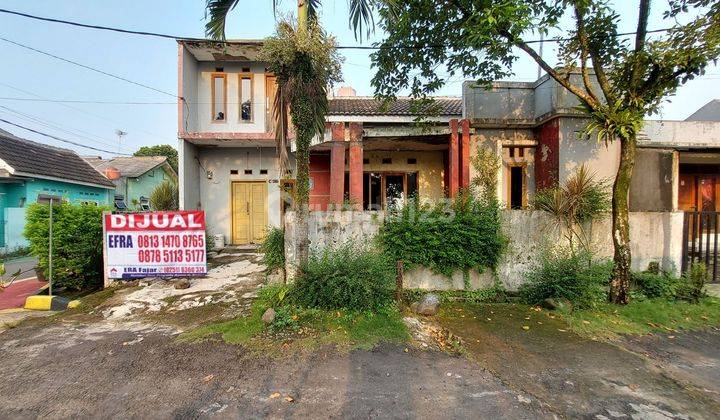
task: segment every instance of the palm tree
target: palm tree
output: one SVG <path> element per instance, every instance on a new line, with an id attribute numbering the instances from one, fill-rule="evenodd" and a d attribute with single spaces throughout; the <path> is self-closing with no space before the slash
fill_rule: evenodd
<path id="1" fill-rule="evenodd" d="M 309 152 L 310 142 L 314 135 L 323 133 L 328 107 L 325 80 L 314 77 L 310 66 L 300 66 L 305 72 L 292 69 L 285 74 L 276 74 L 278 86 L 273 108 L 273 117 L 275 121 L 275 140 L 280 163 L 280 176 L 284 177 L 289 175 L 289 161 L 287 153 L 289 112 L 296 129 L 296 190 L 294 206 L 296 211 L 298 239 L 297 257 L 301 267 L 307 261 L 309 252 L 308 222 L 309 210 Z M 238 5 L 241 0 L 206 0 L 206 7 L 209 20 L 206 25 L 206 35 L 212 39 L 224 41 L 227 16 Z M 363 30 L 368 36 L 374 25 L 372 12 L 378 0 L 349 0 L 349 22 L 355 33 L 356 38 L 362 38 Z M 317 18 L 321 0 L 298 0 L 298 16 L 297 31 L 308 31 L 310 24 L 317 24 Z M 310 106 L 310 110 L 292 110 L 292 106 L 300 95 Z M 294 31 L 294 28 L 281 24 L 277 31 Z M 273 11 L 277 6 L 280 0 L 273 0 Z M 299 58 L 309 63 L 310 57 Z"/>

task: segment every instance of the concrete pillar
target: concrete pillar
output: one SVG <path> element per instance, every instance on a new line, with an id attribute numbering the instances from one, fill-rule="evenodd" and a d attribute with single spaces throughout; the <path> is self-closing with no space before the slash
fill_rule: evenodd
<path id="1" fill-rule="evenodd" d="M 342 206 L 344 195 L 345 151 L 345 123 L 340 122 L 338 123 L 332 123 L 331 130 L 332 141 L 331 146 L 330 173 L 330 191 L 329 208 Z"/>
<path id="2" fill-rule="evenodd" d="M 449 188 L 448 189 L 449 197 L 454 198 L 457 194 L 459 187 L 459 156 L 458 133 L 458 119 L 450 119 L 450 127 L 451 131 L 449 148 L 448 153 Z"/>
<path id="3" fill-rule="evenodd" d="M 350 200 L 355 210 L 362 210 L 363 202 L 363 164 L 362 123 L 349 123 L 349 136 L 350 140 L 349 147 L 349 190 Z"/>
<path id="4" fill-rule="evenodd" d="M 463 119 L 461 123 L 462 132 L 462 136 L 460 148 L 460 188 L 469 188 L 470 184 L 470 123 L 468 119 Z"/>

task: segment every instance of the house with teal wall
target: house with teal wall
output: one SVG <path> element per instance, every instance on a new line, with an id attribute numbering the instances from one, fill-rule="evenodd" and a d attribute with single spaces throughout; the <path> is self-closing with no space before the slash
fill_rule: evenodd
<path id="1" fill-rule="evenodd" d="M 25 210 L 30 203 L 47 202 L 51 199 L 70 203 L 94 205 L 111 205 L 115 185 L 111 182 L 73 151 L 46 145 L 23 139 L 0 129 L 0 249 L 9 250 L 28 245 L 23 234 L 25 224 Z"/>
<path id="2" fill-rule="evenodd" d="M 143 199 L 148 200 L 155 188 L 165 181 L 177 182 L 177 174 L 164 156 L 134 156 L 130 157 L 117 157 L 109 159 L 103 159 L 99 157 L 85 157 L 86 161 L 92 165 L 97 171 L 103 174 L 114 183 L 115 187 L 114 195 L 125 202 L 130 209 L 139 209 L 139 204 Z"/>

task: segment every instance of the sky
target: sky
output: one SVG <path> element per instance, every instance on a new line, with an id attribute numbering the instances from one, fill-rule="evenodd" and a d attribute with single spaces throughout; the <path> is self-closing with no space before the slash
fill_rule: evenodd
<path id="1" fill-rule="evenodd" d="M 42 22 L 0 13 L 0 37 L 108 72 L 168 93 L 164 94 L 90 71 L 0 40 L 0 118 L 71 141 L 106 151 L 102 152 L 68 144 L 0 122 L 0 128 L 25 138 L 56 146 L 70 148 L 82 155 L 110 156 L 119 153 L 131 153 L 145 145 L 166 144 L 177 145 L 177 108 L 175 95 L 177 91 L 177 43 L 173 40 L 78 28 L 59 24 Z M 205 0 L 134 0 L 112 1 L 78 0 L 0 0 L 0 8 L 48 17 L 106 26 L 192 37 L 204 37 Z M 685 85 L 663 105 L 661 113 L 651 118 L 682 120 L 709 101 L 720 97 L 720 69 L 711 65 L 706 75 Z M 227 27 L 227 38 L 263 38 L 272 34 L 275 24 L 271 0 L 244 1 L 231 14 Z M 359 95 L 373 95 L 370 81 L 374 72 L 370 67 L 369 50 L 341 50 L 346 59 L 343 65 L 344 85 L 353 86 Z M 321 11 L 321 22 L 328 32 L 336 36 L 340 45 L 359 45 L 347 23 L 347 1 L 326 1 Z M 506 80 L 531 81 L 537 77 L 537 66 L 524 56 L 513 67 L 514 76 Z M 626 23 L 620 31 L 633 31 L 638 0 L 617 0 L 618 8 Z M 449 82 L 437 95 L 461 96 L 462 74 L 449 77 Z M 37 99 L 71 101 L 152 102 L 154 104 L 97 104 L 42 102 Z M 667 28 L 658 6 L 651 16 L 649 28 Z M 291 13 L 297 2 L 284 0 L 278 9 L 281 14 Z M 545 43 L 544 56 L 552 65 L 556 53 L 552 44 Z M 377 33 L 362 43 L 368 45 L 381 39 L 382 33 Z M 119 141 L 116 130 L 126 132 Z M 528 39 L 538 38 L 528 33 Z"/>

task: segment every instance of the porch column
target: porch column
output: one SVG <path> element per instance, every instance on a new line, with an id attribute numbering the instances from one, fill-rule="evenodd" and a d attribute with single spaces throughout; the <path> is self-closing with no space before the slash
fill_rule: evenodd
<path id="1" fill-rule="evenodd" d="M 350 123 L 349 126 L 350 141 L 349 146 L 349 190 L 350 200 L 355 210 L 362 210 L 363 206 L 363 156 L 362 133 L 362 123 Z"/>
<path id="2" fill-rule="evenodd" d="M 450 119 L 450 127 L 451 131 L 449 148 L 448 153 L 448 165 L 449 177 L 448 175 L 449 183 L 448 190 L 450 198 L 454 198 L 457 194 L 459 187 L 459 161 L 458 138 L 458 119 Z"/>
<path id="3" fill-rule="evenodd" d="M 462 138 L 460 150 L 460 170 L 461 174 L 460 183 L 460 188 L 468 188 L 470 185 L 470 125 L 468 119 L 463 119 L 461 123 L 462 133 Z"/>
<path id="4" fill-rule="evenodd" d="M 330 198 L 329 203 L 331 207 L 339 208 L 343 202 L 344 189 L 345 157 L 344 123 L 334 123 L 331 129 L 332 135 L 330 168 Z"/>

